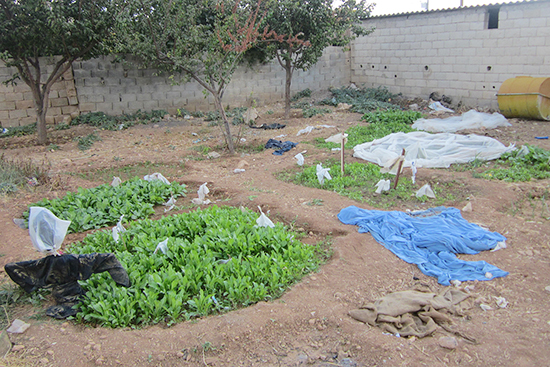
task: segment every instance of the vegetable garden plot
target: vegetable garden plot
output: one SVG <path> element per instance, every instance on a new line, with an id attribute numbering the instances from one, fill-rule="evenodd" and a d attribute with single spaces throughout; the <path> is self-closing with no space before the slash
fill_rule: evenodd
<path id="1" fill-rule="evenodd" d="M 119 327 L 164 322 L 170 324 L 181 320 L 229 310 L 278 297 L 292 284 L 308 273 L 317 269 L 321 261 L 321 255 L 315 246 L 303 244 L 279 222 L 274 228 L 256 226 L 257 214 L 251 211 L 228 207 L 221 208 L 214 206 L 207 209 L 167 217 L 157 220 L 144 220 L 133 222 L 125 232 L 121 233 L 118 243 L 114 241 L 110 231 L 99 231 L 87 236 L 84 240 L 71 246 L 69 251 L 75 253 L 110 252 L 114 253 L 128 273 L 132 284 L 129 288 L 118 287 L 103 274 L 96 275 L 81 284 L 87 293 L 80 305 L 79 320 L 111 327 Z M 166 251 L 155 251 L 158 244 L 168 239 Z"/>
<path id="2" fill-rule="evenodd" d="M 172 196 L 175 198 L 186 193 L 185 186 L 174 182 L 167 184 L 159 180 L 147 181 L 139 178 L 135 178 L 124 182 L 115 187 L 108 184 L 101 185 L 90 189 L 79 188 L 77 192 L 69 192 L 63 198 L 50 200 L 46 199 L 28 206 L 36 206 L 48 208 L 55 215 L 61 219 L 72 221 L 67 233 L 72 233 L 101 228 L 115 224 L 123 214 L 126 220 L 144 219 L 154 214 L 154 205 L 160 205 Z M 24 214 L 25 219 L 28 219 L 29 211 Z"/>

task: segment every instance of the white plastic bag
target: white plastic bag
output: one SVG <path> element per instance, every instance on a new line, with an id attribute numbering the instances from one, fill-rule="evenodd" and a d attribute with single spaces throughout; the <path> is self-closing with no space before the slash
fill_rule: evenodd
<path id="1" fill-rule="evenodd" d="M 154 251 L 154 254 L 156 254 L 159 249 L 160 249 L 162 253 L 166 255 L 166 254 L 168 250 L 168 238 L 165 239 L 165 240 L 159 243 Z"/>
<path id="2" fill-rule="evenodd" d="M 261 207 L 258 206 L 258 210 L 259 209 L 261 214 L 259 218 L 256 221 L 256 222 L 259 227 L 269 227 L 273 228 L 275 226 L 273 222 L 264 214 L 261 208 Z"/>
<path id="3" fill-rule="evenodd" d="M 112 187 L 116 187 L 120 185 L 122 182 L 120 178 L 116 176 L 115 177 L 114 175 L 113 180 L 111 184 Z"/>
<path id="4" fill-rule="evenodd" d="M 212 202 L 208 199 L 205 199 L 206 195 L 208 194 L 210 190 L 206 187 L 207 183 L 203 183 L 199 188 L 198 193 L 198 198 L 196 198 L 192 199 L 192 203 L 199 205 L 205 204 L 204 205 L 211 203 L 209 202 Z"/>
<path id="5" fill-rule="evenodd" d="M 345 144 L 347 141 L 348 134 L 344 133 L 338 133 L 326 139 L 325 138 L 325 142 L 330 142 L 338 144 L 342 144 L 341 143 L 343 139 Z"/>
<path id="6" fill-rule="evenodd" d="M 112 235 L 115 242 L 118 243 L 119 239 L 119 234 L 124 232 L 127 230 L 123 227 L 122 222 L 122 220 L 124 216 L 125 215 L 122 215 L 117 223 L 117 225 L 112 228 Z"/>
<path id="7" fill-rule="evenodd" d="M 299 166 L 303 166 L 304 162 L 304 155 L 303 157 L 302 153 L 298 153 L 293 157 L 297 159 L 297 163 Z"/>
<path id="8" fill-rule="evenodd" d="M 426 196 L 427 196 L 431 198 L 435 198 L 435 195 L 429 184 L 426 184 L 420 188 L 416 193 L 416 197 L 421 198 L 419 197 Z"/>
<path id="9" fill-rule="evenodd" d="M 383 191 L 388 191 L 390 188 L 390 180 L 384 180 L 382 179 L 374 186 L 377 187 L 376 191 L 374 191 L 378 194 L 379 194 Z"/>
<path id="10" fill-rule="evenodd" d="M 415 184 L 416 178 L 417 169 L 415 161 L 411 161 L 411 165 L 412 175 L 411 179 L 413 184 Z"/>
<path id="11" fill-rule="evenodd" d="M 41 207 L 30 207 L 29 224 L 29 234 L 33 245 L 37 251 L 49 255 L 58 255 L 58 251 L 65 237 L 71 221 L 62 220 L 58 218 L 48 209 Z"/>
<path id="12" fill-rule="evenodd" d="M 169 185 L 170 183 L 162 174 L 157 172 L 158 173 L 152 173 L 154 174 L 144 176 L 144 180 L 148 181 L 159 180 Z"/>
<path id="13" fill-rule="evenodd" d="M 429 105 L 429 108 L 433 109 L 434 111 L 438 112 L 440 111 L 453 113 L 455 111 L 444 106 L 439 102 L 434 102 Z"/>
<path id="14" fill-rule="evenodd" d="M 324 184 L 324 180 L 325 178 L 329 180 L 331 180 L 332 179 L 328 171 L 331 169 L 329 168 L 324 168 L 323 169 L 322 164 L 318 163 L 316 167 L 316 172 L 318 179 L 319 183 L 322 185 Z"/>
<path id="15" fill-rule="evenodd" d="M 169 200 L 167 202 L 163 203 L 164 206 L 168 206 L 168 208 L 164 209 L 164 212 L 167 212 L 171 210 L 175 207 L 176 201 L 176 200 L 172 195 Z"/>

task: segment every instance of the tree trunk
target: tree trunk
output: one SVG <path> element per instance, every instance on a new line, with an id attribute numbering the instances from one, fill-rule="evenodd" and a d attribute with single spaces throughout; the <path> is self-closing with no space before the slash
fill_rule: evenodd
<path id="1" fill-rule="evenodd" d="M 47 105 L 48 98 L 38 91 L 35 96 L 35 103 L 37 118 L 37 134 L 38 144 L 43 145 L 47 145 L 48 141 L 47 132 L 46 117 L 47 109 Z"/>
<path id="2" fill-rule="evenodd" d="M 218 94 L 213 94 L 215 101 L 216 107 L 220 113 L 222 119 L 223 125 L 222 131 L 223 133 L 231 155 L 235 155 L 235 152 L 232 135 L 231 134 L 229 122 L 222 103 L 221 98 Z"/>
<path id="3" fill-rule="evenodd" d="M 286 72 L 285 93 L 285 118 L 287 121 L 290 117 L 290 98 L 291 100 L 290 92 L 292 76 L 292 65 L 290 57 L 289 58 L 285 60 L 285 65 L 284 67 Z"/>

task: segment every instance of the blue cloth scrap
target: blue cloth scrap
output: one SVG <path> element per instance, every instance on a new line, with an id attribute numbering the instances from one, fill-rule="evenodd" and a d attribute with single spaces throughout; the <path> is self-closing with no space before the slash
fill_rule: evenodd
<path id="1" fill-rule="evenodd" d="M 505 237 L 498 233 L 488 231 L 475 224 L 470 223 L 461 216 L 460 210 L 453 208 L 438 207 L 419 212 L 408 213 L 397 211 L 383 211 L 362 209 L 354 206 L 350 206 L 341 210 L 338 217 L 342 223 L 359 226 L 359 233 L 370 232 L 377 241 L 404 261 L 417 265 L 424 274 L 438 278 L 438 282 L 443 285 L 449 285 L 451 280 L 467 281 L 474 280 L 487 280 L 508 275 L 508 273 L 484 261 L 466 261 L 458 259 L 456 254 L 476 254 L 482 251 L 495 248 L 498 242 L 505 241 Z M 492 278 L 486 278 L 486 273 L 492 274 Z"/>
<path id="2" fill-rule="evenodd" d="M 265 146 L 265 149 L 273 148 L 277 148 L 279 150 L 274 151 L 273 154 L 276 155 L 282 155 L 283 153 L 288 151 L 295 147 L 298 143 L 296 143 L 289 141 L 282 142 L 274 139 L 269 139 Z"/>

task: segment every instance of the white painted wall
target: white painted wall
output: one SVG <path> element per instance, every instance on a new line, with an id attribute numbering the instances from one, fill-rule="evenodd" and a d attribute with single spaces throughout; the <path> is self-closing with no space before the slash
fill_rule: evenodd
<path id="1" fill-rule="evenodd" d="M 550 77 L 550 1 L 545 0 L 503 5 L 500 7 L 498 29 L 487 29 L 488 7 L 479 7 L 372 18 L 365 21 L 363 25 L 377 28 L 371 35 L 357 39 L 352 45 L 351 78 L 354 83 L 368 87 L 387 86 L 392 93 L 401 93 L 406 96 L 428 98 L 429 94 L 435 91 L 453 98 L 453 104 L 461 103 L 467 106 L 486 106 L 497 109 L 498 105 L 496 96 L 501 84 L 507 79 L 522 75 L 538 77 Z"/>

